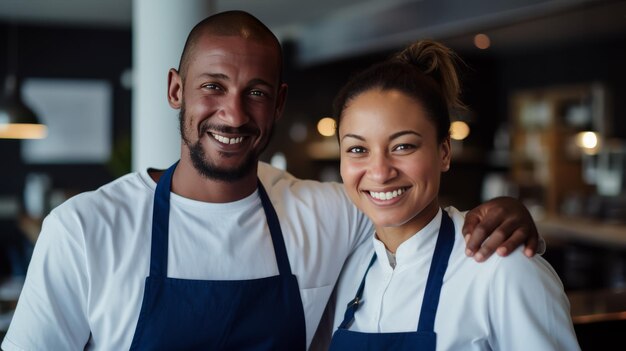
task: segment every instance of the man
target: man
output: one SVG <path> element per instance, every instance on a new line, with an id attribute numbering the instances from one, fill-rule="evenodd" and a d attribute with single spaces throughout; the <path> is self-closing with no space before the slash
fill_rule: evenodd
<path id="1" fill-rule="evenodd" d="M 12 324 L 2 346 L 6 350 L 49 349 L 53 350 L 194 349 L 243 349 L 296 350 L 308 347 L 342 266 L 349 253 L 372 233 L 372 225 L 350 203 L 340 185 L 300 180 L 258 161 L 283 110 L 288 86 L 281 81 L 281 47 L 272 33 L 252 15 L 236 11 L 214 15 L 199 23 L 189 35 L 178 70 L 171 69 L 168 76 L 168 101 L 173 108 L 180 109 L 181 160 L 165 172 L 149 171 L 129 174 L 93 192 L 78 195 L 57 208 L 45 219 Z M 475 252 L 490 229 L 499 228 L 480 252 L 483 260 L 512 233 L 502 250 L 510 251 L 524 241 L 532 254 L 538 237 L 526 210 L 516 202 L 506 199 L 486 204 L 468 215 L 468 232 L 473 232 L 468 249 Z"/>

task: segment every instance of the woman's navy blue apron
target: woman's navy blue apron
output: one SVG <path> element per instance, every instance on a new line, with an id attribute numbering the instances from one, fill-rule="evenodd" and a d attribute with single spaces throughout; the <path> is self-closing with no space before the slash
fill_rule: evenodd
<path id="1" fill-rule="evenodd" d="M 248 280 L 207 281 L 167 278 L 168 234 L 171 180 L 176 163 L 161 176 L 156 188 L 153 213 L 150 275 L 146 278 L 144 295 L 140 314 L 130 350 L 304 350 L 306 346 L 306 333 L 303 307 L 296 277 L 292 274 L 278 218 L 260 181 L 258 188 L 270 231 L 279 271 L 278 276 Z"/>
<path id="2" fill-rule="evenodd" d="M 360 304 L 365 303 L 361 299 L 367 275 L 376 258 L 376 253 L 372 258 L 359 287 L 355 298 L 348 304 L 343 321 L 333 336 L 329 350 L 333 351 L 340 350 L 392 350 L 396 351 L 407 350 L 436 350 L 436 334 L 434 330 L 434 325 L 442 284 L 454 242 L 454 225 L 446 211 L 442 211 L 442 222 L 439 232 L 430 268 L 421 309 L 420 316 L 416 332 L 372 333 L 358 332 L 347 330 L 354 320 L 354 315 Z"/>

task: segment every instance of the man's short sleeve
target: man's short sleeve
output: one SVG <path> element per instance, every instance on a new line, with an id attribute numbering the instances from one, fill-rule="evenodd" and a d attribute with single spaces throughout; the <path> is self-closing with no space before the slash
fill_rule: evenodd
<path id="1" fill-rule="evenodd" d="M 88 294 L 88 285 L 83 237 L 78 225 L 71 234 L 53 212 L 45 220 L 29 266 L 26 279 L 10 326 L 2 345 L 3 350 L 82 350 L 88 341 L 90 334 L 86 313 Z"/>

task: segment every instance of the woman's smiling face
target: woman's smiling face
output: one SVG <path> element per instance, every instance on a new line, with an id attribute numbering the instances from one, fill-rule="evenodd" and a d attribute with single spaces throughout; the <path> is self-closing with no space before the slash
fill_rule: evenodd
<path id="1" fill-rule="evenodd" d="M 398 90 L 386 90 L 372 89 L 358 95 L 347 104 L 342 113 L 339 128 L 341 163 L 341 175 L 348 194 L 353 202 L 372 220 L 379 231 L 383 228 L 392 227 L 411 233 L 415 233 L 429 222 L 438 210 L 437 196 L 439 189 L 441 173 L 449 170 L 450 160 L 450 142 L 448 137 L 440 143 L 437 139 L 437 132 L 433 121 L 429 119 L 419 102 Z"/>

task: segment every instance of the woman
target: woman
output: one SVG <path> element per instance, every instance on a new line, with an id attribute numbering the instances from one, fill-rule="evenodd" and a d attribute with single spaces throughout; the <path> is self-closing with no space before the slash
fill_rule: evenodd
<path id="1" fill-rule="evenodd" d="M 462 235 L 463 215 L 453 208 L 442 210 L 438 201 L 441 174 L 450 168 L 451 152 L 449 111 L 463 107 L 459 101 L 459 84 L 454 65 L 454 54 L 442 44 L 420 40 L 389 60 L 370 68 L 352 79 L 341 91 L 335 102 L 341 157 L 341 175 L 350 198 L 375 223 L 374 237 L 354 254 L 344 269 L 337 290 L 337 305 L 331 350 L 575 350 L 579 349 L 569 313 L 569 304 L 558 276 L 542 257 L 527 258 L 519 248 L 506 259 L 494 256 L 484 263 L 477 263 L 465 255 Z"/>

